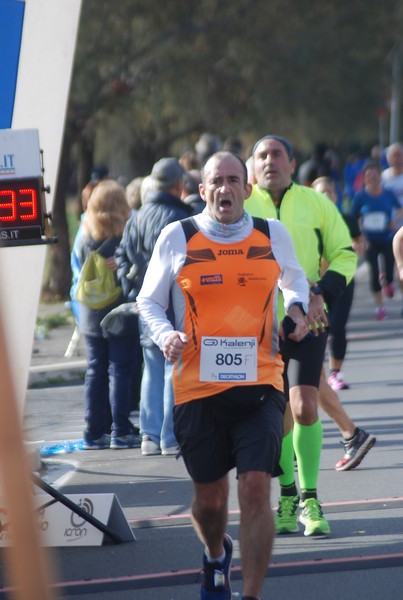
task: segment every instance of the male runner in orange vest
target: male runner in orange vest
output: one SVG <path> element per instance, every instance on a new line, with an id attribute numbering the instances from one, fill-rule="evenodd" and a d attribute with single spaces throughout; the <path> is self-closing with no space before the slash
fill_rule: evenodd
<path id="1" fill-rule="evenodd" d="M 309 333 L 304 317 L 308 301 L 308 283 L 295 255 L 289 234 L 283 225 L 275 219 L 254 219 L 244 209 L 244 202 L 251 190 L 245 165 L 241 159 L 229 152 L 220 152 L 210 157 L 203 169 L 200 193 L 207 205 L 203 212 L 189 219 L 171 224 L 162 231 L 155 247 L 138 301 L 141 317 L 148 327 L 153 340 L 164 352 L 167 359 L 175 363 L 173 380 L 175 399 L 174 418 L 175 432 L 185 464 L 194 484 L 192 514 L 195 530 L 205 547 L 200 600 L 231 600 L 231 590 L 229 580 L 233 541 L 226 533 L 229 487 L 228 472 L 236 466 L 238 478 L 238 494 L 241 514 L 239 538 L 243 579 L 243 599 L 258 599 L 269 562 L 274 534 L 273 518 L 270 506 L 270 478 L 277 474 L 281 446 L 285 403 L 282 378 L 283 364 L 279 351 L 279 334 L 276 316 L 278 288 L 282 291 L 287 315 L 294 331 L 288 336 L 295 341 L 301 341 Z M 175 324 L 170 323 L 165 312 L 171 295 L 175 313 Z M 280 336 L 286 337 L 281 327 Z"/>

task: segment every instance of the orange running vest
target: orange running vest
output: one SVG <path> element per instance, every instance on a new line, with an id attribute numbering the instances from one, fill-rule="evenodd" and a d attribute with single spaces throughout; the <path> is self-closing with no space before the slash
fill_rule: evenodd
<path id="1" fill-rule="evenodd" d="M 175 404 L 213 395 L 236 385 L 272 384 L 278 390 L 283 391 L 283 363 L 278 351 L 278 331 L 276 315 L 277 289 L 280 268 L 272 252 L 267 221 L 254 218 L 254 227 L 250 235 L 241 242 L 225 244 L 212 241 L 202 234 L 191 218 L 181 221 L 187 241 L 185 262 L 177 277 L 177 282 L 183 294 L 185 303 L 184 328 L 189 340 L 181 359 L 175 365 L 173 377 Z M 209 340 L 219 337 L 228 337 L 229 341 L 255 337 L 257 344 L 257 380 L 253 382 L 234 380 L 200 381 L 200 368 L 202 336 L 208 336 Z M 218 363 L 236 356 L 236 350 L 227 354 L 224 348 L 218 355 Z"/>

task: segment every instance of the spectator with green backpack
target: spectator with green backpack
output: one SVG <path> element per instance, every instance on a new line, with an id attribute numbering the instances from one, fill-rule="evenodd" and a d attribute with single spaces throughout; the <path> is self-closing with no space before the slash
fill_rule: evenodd
<path id="1" fill-rule="evenodd" d="M 114 254 L 120 242 L 125 225 L 129 217 L 130 210 L 127 202 L 124 188 L 112 180 L 103 180 L 98 183 L 91 196 L 83 223 L 83 233 L 77 247 L 77 256 L 81 271 L 76 289 L 75 296 L 79 303 L 79 323 L 80 333 L 85 337 L 88 365 L 85 377 L 85 418 L 86 424 L 83 436 L 83 445 L 86 450 L 110 448 L 119 449 L 139 446 L 139 440 L 129 419 L 131 399 L 132 381 L 137 348 L 132 339 L 133 335 L 128 327 L 119 335 L 105 337 L 100 323 L 108 313 L 124 301 L 122 291 L 116 280 L 116 265 Z"/>

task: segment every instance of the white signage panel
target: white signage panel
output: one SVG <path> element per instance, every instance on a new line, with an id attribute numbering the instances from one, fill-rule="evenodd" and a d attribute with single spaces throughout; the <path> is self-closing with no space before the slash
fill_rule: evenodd
<path id="1" fill-rule="evenodd" d="M 58 501 L 53 501 L 48 494 L 40 494 L 34 497 L 37 513 L 37 522 L 43 537 L 43 545 L 48 547 L 75 546 L 99 546 L 108 540 L 109 536 L 65 505 Z M 70 494 L 65 497 L 90 515 L 94 517 L 114 533 L 119 535 L 126 542 L 135 541 L 135 537 L 124 515 L 120 504 L 115 494 Z M 0 547 L 12 545 L 12 539 L 8 525 L 7 510 L 0 508 Z"/>
<path id="2" fill-rule="evenodd" d="M 41 167 L 39 137 L 39 131 L 34 129 L 20 130 L 5 129 L 0 131 L 0 180 L 4 180 L 31 177 L 37 177 L 41 176 Z"/>

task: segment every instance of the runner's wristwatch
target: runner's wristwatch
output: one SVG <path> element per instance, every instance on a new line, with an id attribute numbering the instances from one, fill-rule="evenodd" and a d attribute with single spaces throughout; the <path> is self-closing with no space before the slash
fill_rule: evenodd
<path id="1" fill-rule="evenodd" d="M 315 295 L 320 295 L 324 296 L 323 290 L 321 286 L 319 284 L 315 284 L 315 285 L 310 286 L 310 292 L 314 294 Z"/>

